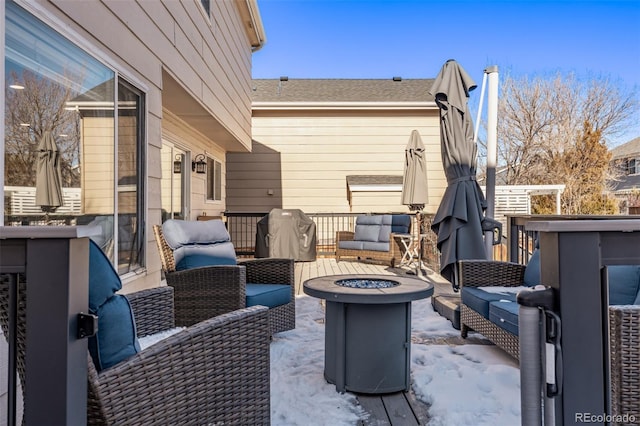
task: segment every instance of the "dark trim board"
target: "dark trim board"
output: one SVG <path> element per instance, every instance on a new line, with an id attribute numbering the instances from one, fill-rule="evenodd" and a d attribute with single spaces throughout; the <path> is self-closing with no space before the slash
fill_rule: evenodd
<path id="1" fill-rule="evenodd" d="M 410 392 L 398 392 L 394 393 L 377 395 L 372 395 L 356 394 L 357 398 L 362 408 L 369 414 L 368 418 L 359 421 L 357 426 L 413 426 L 426 425 L 429 419 L 428 412 L 428 406 L 424 403 L 420 401 Z"/>

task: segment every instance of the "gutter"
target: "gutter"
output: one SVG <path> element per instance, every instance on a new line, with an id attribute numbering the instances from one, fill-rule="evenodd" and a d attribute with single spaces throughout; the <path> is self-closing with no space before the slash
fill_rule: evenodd
<path id="1" fill-rule="evenodd" d="M 392 109 L 408 110 L 411 109 L 426 109 L 437 108 L 437 104 L 433 101 L 423 102 L 282 102 L 274 102 L 254 101 L 252 104 L 252 110 L 346 110 L 369 110 Z"/>
<path id="2" fill-rule="evenodd" d="M 260 50 L 266 42 L 266 37 L 259 10 L 257 0 L 236 0 L 236 1 L 245 30 L 249 38 L 253 52 Z"/>

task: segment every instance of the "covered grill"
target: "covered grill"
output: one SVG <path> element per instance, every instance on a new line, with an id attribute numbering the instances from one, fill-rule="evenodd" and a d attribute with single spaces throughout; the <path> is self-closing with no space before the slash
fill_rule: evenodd
<path id="1" fill-rule="evenodd" d="M 273 209 L 270 213 L 262 218 L 257 224 L 255 251 L 255 258 L 287 258 L 299 261 L 314 261 L 316 257 L 316 223 L 299 209 Z"/>

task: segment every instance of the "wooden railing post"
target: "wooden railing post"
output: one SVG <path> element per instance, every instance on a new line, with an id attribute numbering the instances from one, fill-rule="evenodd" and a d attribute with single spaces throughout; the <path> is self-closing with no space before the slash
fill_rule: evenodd
<path id="1" fill-rule="evenodd" d="M 26 325 L 20 323 L 17 311 L 20 287 L 14 279 L 7 280 L 14 283 L 16 288 L 11 291 L 8 313 L 16 316 L 16 328 L 26 327 L 25 384 L 25 424 L 86 425 L 87 383 L 87 339 L 78 338 L 78 314 L 88 312 L 88 290 L 89 240 L 82 235 L 85 230 L 78 227 L 0 227 L 0 274 L 10 274 L 13 278 L 24 276 L 26 283 Z M 11 356 L 17 357 L 17 332 L 8 337 Z M 16 421 L 15 407 L 9 407 L 9 424 Z M 15 401 L 15 388 L 10 390 L 9 401 Z M 16 366 L 16 359 L 9 360 L 9 365 Z M 15 371 L 10 371 L 9 376 L 15 378 Z"/>

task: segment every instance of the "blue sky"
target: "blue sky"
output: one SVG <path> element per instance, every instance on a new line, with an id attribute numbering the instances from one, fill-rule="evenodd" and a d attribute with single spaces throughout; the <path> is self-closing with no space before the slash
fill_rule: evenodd
<path id="1" fill-rule="evenodd" d="M 257 0 L 267 39 L 266 45 L 253 55 L 253 78 L 260 78 L 383 78 L 434 78 L 447 59 L 456 59 L 481 87 L 484 68 L 496 64 L 501 75 L 540 77 L 561 73 L 575 72 L 581 78 L 609 78 L 627 92 L 640 88 L 640 0 L 602 1 L 534 0 L 488 1 L 454 0 Z"/>

